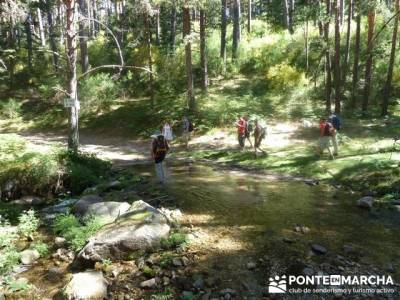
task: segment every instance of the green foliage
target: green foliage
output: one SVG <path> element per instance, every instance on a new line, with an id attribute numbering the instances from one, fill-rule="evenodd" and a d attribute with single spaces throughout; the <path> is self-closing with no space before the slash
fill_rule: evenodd
<path id="1" fill-rule="evenodd" d="M 144 276 L 145 276 L 149 278 L 153 278 L 156 274 L 156 270 L 149 267 L 150 266 L 145 266 L 142 270 Z"/>
<path id="2" fill-rule="evenodd" d="M 166 249 L 175 248 L 179 246 L 187 243 L 187 235 L 179 232 L 174 232 L 176 233 L 172 233 L 168 238 L 161 241 L 161 246 Z"/>
<path id="3" fill-rule="evenodd" d="M 19 220 L 18 230 L 19 234 L 23 236 L 24 237 L 30 237 L 38 229 L 40 220 L 35 216 L 35 212 L 32 208 L 31 210 L 26 211 L 20 215 Z"/>
<path id="4" fill-rule="evenodd" d="M 0 250 L 0 275 L 4 274 L 12 270 L 13 267 L 19 263 L 20 255 L 13 243 L 9 245 L 4 247 Z"/>
<path id="5" fill-rule="evenodd" d="M 119 86 L 116 80 L 115 80 L 108 74 L 103 73 L 99 73 L 88 77 L 81 81 L 80 90 L 80 94 L 81 108 L 83 113 L 86 114 L 93 112 L 97 113 L 102 112 L 109 110 L 111 106 L 117 97 L 118 96 Z"/>
<path id="6" fill-rule="evenodd" d="M 11 293 L 23 292 L 26 291 L 31 290 L 33 286 L 26 280 L 17 279 L 10 277 L 6 277 L 4 281 L 6 288 L 7 291 Z"/>
<path id="7" fill-rule="evenodd" d="M 163 292 L 159 293 L 156 294 L 151 296 L 151 300 L 170 300 L 174 299 L 174 294 L 171 288 L 166 288 Z"/>
<path id="8" fill-rule="evenodd" d="M 25 140 L 19 137 L 18 135 L 14 134 L 0 134 L 0 161 L 4 161 L 6 160 L 13 159 L 22 153 L 26 152 L 26 144 Z"/>
<path id="9" fill-rule="evenodd" d="M 266 77 L 269 87 L 274 90 L 284 91 L 285 90 L 291 89 L 297 86 L 301 83 L 305 83 L 305 79 L 304 74 L 300 72 L 294 67 L 286 63 L 282 63 L 284 64 L 279 64 L 272 67 L 268 70 Z"/>
<path id="10" fill-rule="evenodd" d="M 11 119 L 17 118 L 20 117 L 22 110 L 21 108 L 22 104 L 22 103 L 18 101 L 13 98 L 9 98 L 5 103 L 1 104 L 0 109 L 0 115 L 1 115 L 6 118 Z"/>
<path id="11" fill-rule="evenodd" d="M 64 214 L 56 217 L 53 225 L 53 229 L 55 233 L 63 236 L 71 246 L 72 249 L 76 251 L 80 250 L 86 243 L 89 237 L 96 233 L 101 227 L 107 223 L 107 220 L 97 217 L 91 217 L 85 220 L 85 224 L 82 224 L 74 215 L 68 214 Z"/>
<path id="12" fill-rule="evenodd" d="M 38 251 L 41 257 L 48 257 L 50 253 L 50 250 L 47 244 L 39 241 L 31 244 L 30 248 Z"/>

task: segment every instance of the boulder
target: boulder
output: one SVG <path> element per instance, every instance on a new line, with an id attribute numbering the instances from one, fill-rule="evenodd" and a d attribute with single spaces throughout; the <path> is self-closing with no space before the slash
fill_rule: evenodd
<path id="1" fill-rule="evenodd" d="M 130 204 L 126 202 L 99 202 L 97 203 L 91 204 L 87 206 L 87 209 L 84 215 L 85 216 L 89 216 L 89 215 L 101 217 L 111 221 L 111 222 L 115 220 L 116 218 L 125 213 L 130 209 Z"/>
<path id="2" fill-rule="evenodd" d="M 27 265 L 33 264 L 40 256 L 39 252 L 36 250 L 35 250 L 28 249 L 21 252 L 21 255 L 20 259 L 22 264 Z"/>
<path id="3" fill-rule="evenodd" d="M 100 196 L 96 195 L 86 195 L 79 199 L 74 205 L 72 209 L 72 212 L 77 215 L 80 216 L 85 216 L 90 205 L 97 203 L 104 201 L 103 200 Z"/>
<path id="4" fill-rule="evenodd" d="M 58 204 L 51 206 L 45 208 L 41 210 L 41 214 L 42 213 L 46 215 L 45 217 L 49 219 L 57 214 L 68 213 L 71 206 L 75 204 L 78 200 L 79 199 L 67 199 Z"/>
<path id="5" fill-rule="evenodd" d="M 60 248 L 64 247 L 66 244 L 66 239 L 63 237 L 55 237 L 54 242 L 55 246 L 57 249 Z"/>
<path id="6" fill-rule="evenodd" d="M 94 271 L 90 270 L 85 272 L 77 273 L 73 274 L 71 281 L 67 285 L 64 290 L 64 294 L 67 300 L 84 300 L 88 299 L 93 300 L 101 300 L 106 299 L 107 295 L 107 281 L 105 280 L 101 271 Z"/>
<path id="7" fill-rule="evenodd" d="M 367 196 L 360 198 L 357 202 L 357 206 L 361 208 L 370 209 L 372 209 L 374 201 L 374 198 L 371 196 Z"/>
<path id="8" fill-rule="evenodd" d="M 162 239 L 168 237 L 170 229 L 166 218 L 158 210 L 141 200 L 133 203 L 127 212 L 119 217 L 112 223 L 106 225 L 99 230 L 95 235 L 91 237 L 86 245 L 78 255 L 78 259 L 94 261 L 101 261 L 104 259 L 118 260 L 127 258 L 133 251 L 140 250 L 147 250 L 157 246 Z"/>
<path id="9" fill-rule="evenodd" d="M 320 254 L 323 255 L 327 253 L 327 249 L 324 247 L 320 245 L 316 244 L 312 244 L 311 249 L 312 247 L 312 249 L 316 254 Z"/>
<path id="10" fill-rule="evenodd" d="M 62 278 L 64 274 L 63 271 L 59 268 L 55 267 L 51 267 L 48 271 L 46 275 L 46 279 L 54 283 L 59 282 Z"/>

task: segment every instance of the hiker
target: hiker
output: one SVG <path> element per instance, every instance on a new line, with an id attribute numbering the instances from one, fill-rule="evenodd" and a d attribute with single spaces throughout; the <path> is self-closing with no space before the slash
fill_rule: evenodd
<path id="1" fill-rule="evenodd" d="M 162 133 L 169 144 L 173 139 L 173 136 L 172 127 L 168 121 L 169 120 L 167 120 L 164 125 L 162 131 Z"/>
<path id="2" fill-rule="evenodd" d="M 246 122 L 245 139 L 246 141 L 246 138 L 249 142 L 251 147 L 253 147 L 253 144 L 252 144 L 250 136 L 253 130 L 253 126 L 252 122 L 248 120 L 248 117 L 244 117 L 244 119 Z"/>
<path id="3" fill-rule="evenodd" d="M 164 183 L 166 178 L 166 175 L 164 169 L 163 162 L 169 149 L 168 143 L 164 136 L 160 132 L 155 134 L 151 136 L 153 138 L 151 154 L 155 162 L 156 175 L 160 183 Z"/>
<path id="4" fill-rule="evenodd" d="M 334 133 L 335 130 L 333 126 L 330 122 L 328 122 L 326 118 L 321 118 L 319 128 L 320 128 L 319 149 L 319 153 L 320 157 L 322 155 L 324 150 L 327 149 L 332 159 L 334 159 L 334 156 L 330 148 L 331 144 L 332 137 Z"/>
<path id="5" fill-rule="evenodd" d="M 241 150 L 243 150 L 245 145 L 246 131 L 246 126 L 247 126 L 246 122 L 244 118 L 240 116 L 238 116 L 238 120 L 235 124 L 237 128 L 238 139 L 239 145 Z"/>
<path id="6" fill-rule="evenodd" d="M 183 138 L 185 143 L 185 147 L 187 151 L 188 150 L 189 140 L 190 142 L 190 137 L 191 133 L 194 129 L 192 122 L 189 120 L 187 116 L 184 116 L 183 121 Z"/>
<path id="7" fill-rule="evenodd" d="M 254 134 L 254 144 L 255 156 L 257 156 L 257 150 L 259 150 L 263 153 L 265 153 L 265 151 L 260 148 L 262 141 L 265 138 L 266 134 L 266 128 L 262 126 L 261 125 L 258 121 L 257 118 L 254 123 L 254 131 L 253 136 Z"/>
<path id="8" fill-rule="evenodd" d="M 338 141 L 339 137 L 338 132 L 340 131 L 341 127 L 341 120 L 334 112 L 330 117 L 328 121 L 331 123 L 334 129 L 334 131 L 332 136 L 332 140 L 334 151 L 333 155 L 337 156 L 338 154 Z"/>

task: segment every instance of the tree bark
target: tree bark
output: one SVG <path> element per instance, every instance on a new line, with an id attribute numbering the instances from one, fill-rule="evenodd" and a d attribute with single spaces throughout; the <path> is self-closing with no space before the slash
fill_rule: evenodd
<path id="1" fill-rule="evenodd" d="M 343 65 L 342 70 L 342 79 L 343 89 L 344 87 L 346 82 L 346 78 L 348 69 L 348 65 L 350 48 L 351 27 L 352 17 L 353 12 L 352 14 L 353 1 L 349 0 L 348 5 L 347 26 L 346 39 L 345 52 Z"/>
<path id="2" fill-rule="evenodd" d="M 334 71 L 335 93 L 335 113 L 340 113 L 341 109 L 341 79 L 340 72 L 341 74 L 340 65 L 340 4 L 339 0 L 335 0 L 335 43 L 334 66 Z"/>
<path id="3" fill-rule="evenodd" d="M 176 51 L 175 50 L 176 40 L 176 33 L 177 19 L 177 15 L 176 4 L 175 0 L 173 0 L 172 6 L 171 19 L 171 35 L 170 40 L 172 52 Z"/>
<path id="4" fill-rule="evenodd" d="M 146 11 L 143 15 L 144 22 L 145 36 L 147 52 L 148 67 L 150 72 L 149 73 L 149 91 L 151 102 L 151 107 L 154 107 L 154 86 L 153 65 L 152 56 L 151 39 L 151 35 L 149 21 L 149 15 Z"/>
<path id="5" fill-rule="evenodd" d="M 283 8 L 283 16 L 284 18 L 283 23 L 285 28 L 288 29 L 289 27 L 289 6 L 288 1 L 291 1 L 289 0 L 283 0 L 284 7 Z"/>
<path id="6" fill-rule="evenodd" d="M 155 35 L 156 33 L 156 44 L 159 45 L 160 45 L 160 6 L 157 6 L 156 13 L 155 18 L 156 16 L 156 25 L 155 23 L 156 30 Z"/>
<path id="7" fill-rule="evenodd" d="M 88 48 L 87 44 L 89 32 L 88 31 L 87 21 L 80 21 L 79 24 L 79 37 L 80 47 L 81 65 L 82 73 L 86 73 L 88 71 L 89 67 L 89 63 Z M 87 11 L 86 0 L 78 0 L 79 2 L 80 13 L 85 17 L 87 17 Z"/>
<path id="8" fill-rule="evenodd" d="M 193 81 L 192 60 L 191 45 L 190 36 L 191 32 L 190 15 L 190 8 L 186 0 L 183 9 L 183 32 L 185 43 L 185 60 L 186 64 L 187 86 L 187 104 L 189 111 L 193 112 L 195 109 L 195 103 L 194 88 Z"/>
<path id="9" fill-rule="evenodd" d="M 325 72 L 326 76 L 325 83 L 325 96 L 326 110 L 329 114 L 331 111 L 331 93 L 332 87 L 331 66 L 330 49 L 329 34 L 329 30 L 330 24 L 329 19 L 331 8 L 331 4 L 330 0 L 326 0 L 326 16 L 327 18 L 324 25 L 324 29 L 325 51 Z"/>
<path id="10" fill-rule="evenodd" d="M 66 25 L 67 47 L 67 57 L 68 65 L 67 72 L 68 86 L 67 90 L 70 99 L 72 99 L 74 106 L 69 108 L 69 127 L 68 146 L 69 150 L 76 152 L 78 150 L 79 142 L 79 104 L 77 92 L 77 69 L 76 65 L 77 57 L 76 25 L 76 4 L 75 0 L 64 0 L 66 8 Z"/>
<path id="11" fill-rule="evenodd" d="M 41 42 L 41 46 L 44 47 L 46 46 L 46 43 L 44 30 L 42 17 L 40 8 L 37 8 L 37 12 L 39 27 L 39 33 Z"/>
<path id="12" fill-rule="evenodd" d="M 58 72 L 59 66 L 59 61 L 57 51 L 57 46 L 55 38 L 56 37 L 54 29 L 54 24 L 53 19 L 51 2 L 50 0 L 46 0 L 46 9 L 47 19 L 49 30 L 49 38 L 51 50 L 53 51 L 53 64 L 55 72 Z"/>
<path id="13" fill-rule="evenodd" d="M 233 24 L 232 45 L 232 58 L 235 59 L 237 58 L 239 44 L 241 36 L 240 35 L 240 0 L 233 0 Z"/>
<path id="14" fill-rule="evenodd" d="M 361 39 L 361 12 L 358 12 L 356 19 L 356 34 L 355 41 L 354 54 L 353 71 L 352 86 L 351 102 L 350 104 L 352 110 L 356 107 L 356 96 L 358 89 L 359 64 L 360 49 Z"/>
<path id="15" fill-rule="evenodd" d="M 220 53 L 220 57 L 224 59 L 225 62 L 226 56 L 226 38 L 227 22 L 227 18 L 226 14 L 227 8 L 227 0 L 222 0 L 221 3 L 221 34 Z"/>
<path id="16" fill-rule="evenodd" d="M 368 13 L 368 30 L 367 51 L 367 55 L 365 77 L 365 81 L 363 97 L 362 108 L 362 112 L 365 114 L 368 110 L 369 100 L 370 96 L 371 80 L 372 75 L 373 53 L 373 48 L 374 46 L 373 41 L 375 22 L 375 9 L 373 8 L 372 7 Z"/>
<path id="17" fill-rule="evenodd" d="M 201 8 L 200 13 L 200 56 L 201 60 L 202 78 L 202 89 L 206 91 L 208 87 L 209 82 L 208 73 L 207 59 L 206 44 L 206 17 L 205 10 Z"/>
<path id="18" fill-rule="evenodd" d="M 249 35 L 251 32 L 251 27 L 252 23 L 251 25 L 252 19 L 252 0 L 248 0 L 248 4 L 247 19 L 247 31 Z"/>
<path id="19" fill-rule="evenodd" d="M 294 22 L 293 18 L 294 10 L 294 1 L 296 0 L 288 0 L 289 2 L 288 20 L 288 25 L 289 31 L 292 35 L 294 32 Z"/>
<path id="20" fill-rule="evenodd" d="M 388 69 L 387 77 L 384 88 L 383 92 L 382 105 L 381 115 L 384 116 L 388 114 L 389 98 L 390 100 L 392 82 L 394 65 L 396 50 L 397 39 L 399 22 L 400 15 L 399 17 L 400 5 L 400 0 L 395 0 L 395 12 L 397 15 L 395 18 L 393 27 L 392 40 L 391 51 Z"/>
<path id="21" fill-rule="evenodd" d="M 28 54 L 28 64 L 29 72 L 33 71 L 32 70 L 33 49 L 32 32 L 32 19 L 31 14 L 28 14 L 25 24 L 25 28 L 27 40 Z"/>

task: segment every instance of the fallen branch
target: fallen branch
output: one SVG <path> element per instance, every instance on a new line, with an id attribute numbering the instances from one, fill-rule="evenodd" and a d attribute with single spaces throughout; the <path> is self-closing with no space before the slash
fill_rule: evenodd
<path id="1" fill-rule="evenodd" d="M 136 69 L 145 71 L 154 74 L 154 72 L 151 72 L 148 68 L 142 67 L 133 66 L 115 65 L 104 65 L 96 67 L 90 69 L 86 72 L 82 74 L 78 77 L 78 79 L 82 78 L 91 73 L 101 69 L 112 69 L 116 68 L 123 69 L 125 68 L 130 69 Z"/>

